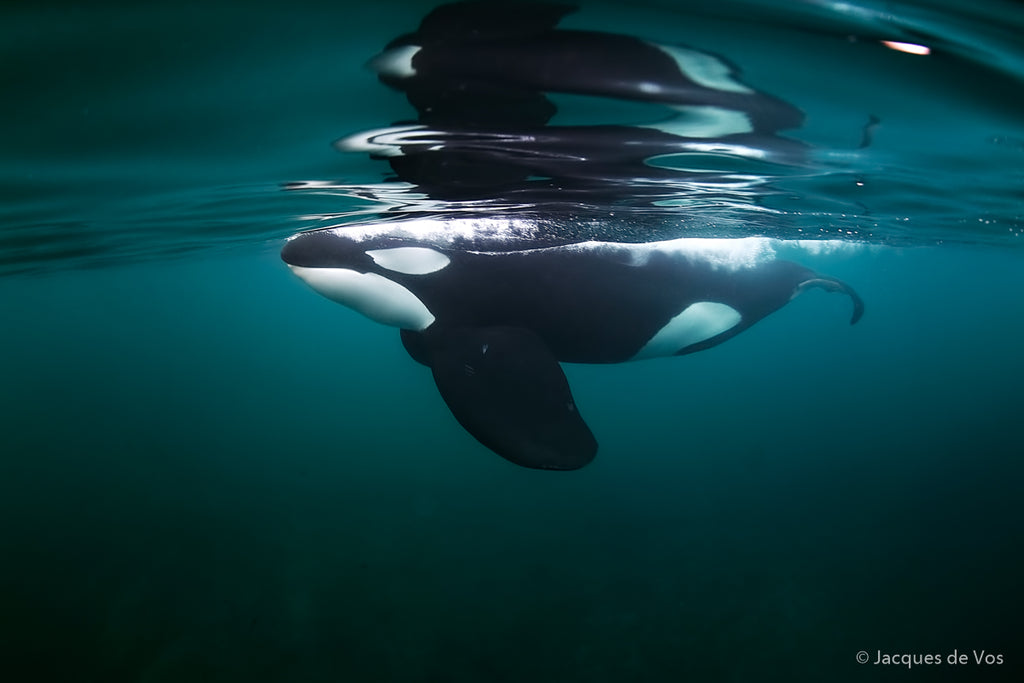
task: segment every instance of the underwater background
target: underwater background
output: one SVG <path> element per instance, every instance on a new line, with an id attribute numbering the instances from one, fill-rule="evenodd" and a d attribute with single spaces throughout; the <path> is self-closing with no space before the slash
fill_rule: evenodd
<path id="1" fill-rule="evenodd" d="M 331 148 L 337 138 L 413 117 L 403 96 L 382 86 L 364 64 L 395 36 L 414 30 L 433 3 L 388 1 L 377 3 L 19 3 L 0 9 L 0 584 L 0 677 L 12 681 L 706 681 L 1020 680 L 1021 645 L 1024 329 L 1024 14 L 1016 3 L 732 2 L 585 3 L 564 25 L 629 34 L 724 54 L 749 83 L 802 109 L 805 125 L 782 134 L 815 149 L 813 167 L 771 176 L 760 235 L 776 226 L 832 241 L 786 256 L 851 284 L 866 302 L 864 319 L 851 328 L 847 301 L 811 291 L 726 344 L 692 356 L 607 366 L 564 365 L 576 401 L 602 445 L 596 460 L 579 472 L 557 473 L 517 468 L 476 443 L 452 418 L 425 369 L 406 356 L 397 333 L 316 295 L 290 274 L 277 254 L 289 234 L 395 210 L 365 196 L 388 172 L 379 161 Z M 565 96 L 558 114 L 573 123 L 641 117 L 614 100 L 587 104 Z M 941 655 L 941 664 L 873 664 L 878 653 Z M 878 45 L 881 38 L 934 44 L 931 56 L 910 55 Z M 982 649 L 1003 663 L 976 664 Z"/>

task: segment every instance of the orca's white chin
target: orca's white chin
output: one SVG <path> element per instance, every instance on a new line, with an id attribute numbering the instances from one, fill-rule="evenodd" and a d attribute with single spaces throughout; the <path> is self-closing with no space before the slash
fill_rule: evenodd
<path id="1" fill-rule="evenodd" d="M 417 331 L 422 331 L 431 325 L 435 318 L 428 308 L 411 291 L 399 284 L 375 273 L 361 273 L 347 268 L 320 268 L 289 265 L 289 269 L 309 286 L 324 297 L 350 308 L 381 324 Z"/>

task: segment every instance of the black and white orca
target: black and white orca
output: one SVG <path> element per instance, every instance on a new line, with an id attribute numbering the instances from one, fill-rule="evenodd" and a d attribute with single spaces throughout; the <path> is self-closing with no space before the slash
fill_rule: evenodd
<path id="1" fill-rule="evenodd" d="M 737 69 L 721 57 L 691 47 L 659 45 L 632 35 L 557 27 L 576 7 L 562 3 L 469 1 L 440 5 L 423 18 L 417 31 L 396 37 L 370 64 L 382 82 L 404 93 L 416 110 L 416 119 L 348 135 L 334 144 L 344 152 L 368 152 L 372 158 L 388 161 L 396 181 L 406 182 L 433 201 L 498 201 L 520 205 L 595 205 L 658 206 L 682 196 L 724 206 L 749 202 L 750 173 L 775 173 L 778 166 L 805 168 L 808 145 L 779 135 L 778 131 L 799 126 L 804 116 L 797 107 L 744 83 Z M 559 106 L 550 96 L 566 93 L 592 97 L 596 112 L 612 97 L 641 105 L 625 122 L 550 123 Z"/>
<path id="2" fill-rule="evenodd" d="M 594 458 L 598 443 L 579 413 L 559 363 L 609 363 L 693 353 L 723 343 L 781 307 L 809 287 L 847 294 L 853 301 L 852 325 L 863 315 L 863 302 L 849 286 L 792 262 L 771 258 L 763 238 L 727 240 L 685 238 L 660 242 L 618 243 L 581 239 L 545 239 L 543 221 L 523 216 L 402 220 L 327 228 L 296 234 L 283 247 L 282 258 L 313 290 L 378 322 L 400 328 L 403 345 L 414 359 L 431 368 L 439 392 L 460 424 L 481 443 L 512 462 L 531 468 L 566 470 L 582 467 Z"/>
<path id="3" fill-rule="evenodd" d="M 549 2 L 497 2 L 472 0 L 441 5 L 428 14 L 415 32 L 394 38 L 369 64 L 383 83 L 403 92 L 419 113 L 419 122 L 432 125 L 544 125 L 556 111 L 554 105 L 544 97 L 544 93 L 569 93 L 664 104 L 673 107 L 698 109 L 719 120 L 728 111 L 742 118 L 750 131 L 765 132 L 800 127 L 804 114 L 787 102 L 757 91 L 739 80 L 736 68 L 721 57 L 689 47 L 658 45 L 634 36 L 595 31 L 556 28 L 563 18 L 577 9 L 575 5 Z"/>
<path id="4" fill-rule="evenodd" d="M 415 185 L 435 199 L 461 199 L 474 188 L 499 188 L 503 195 L 517 194 L 519 201 L 544 201 L 536 186 L 553 187 L 563 193 L 575 188 L 599 196 L 634 199 L 648 195 L 664 195 L 672 188 L 682 190 L 696 181 L 710 184 L 712 174 L 706 169 L 688 171 L 674 166 L 659 166 L 660 160 L 687 160 L 699 155 L 712 155 L 751 160 L 756 163 L 800 164 L 807 150 L 803 143 L 779 137 L 754 133 L 741 127 L 734 130 L 735 119 L 727 112 L 714 113 L 712 108 L 703 114 L 690 112 L 666 121 L 644 125 L 547 126 L 532 128 L 507 127 L 485 130 L 469 127 L 429 127 L 415 123 L 360 132 L 335 141 L 335 147 L 344 152 L 369 152 L 373 157 L 387 160 L 399 179 Z M 713 174 L 724 182 L 729 172 Z"/>

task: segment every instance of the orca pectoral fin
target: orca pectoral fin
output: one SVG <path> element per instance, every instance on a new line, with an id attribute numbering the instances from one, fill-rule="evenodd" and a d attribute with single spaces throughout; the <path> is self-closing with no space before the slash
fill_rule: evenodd
<path id="1" fill-rule="evenodd" d="M 863 301 L 853 288 L 841 281 L 835 278 L 820 276 L 816 276 L 800 283 L 794 292 L 794 297 L 806 289 L 812 287 L 818 287 L 830 292 L 837 292 L 846 294 L 851 298 L 853 305 L 853 310 L 850 323 L 852 325 L 857 323 L 863 315 L 864 309 Z"/>
<path id="2" fill-rule="evenodd" d="M 568 470 L 581 468 L 592 460 L 597 450 L 596 440 L 578 412 L 566 378 L 556 358 L 536 334 L 522 328 L 492 327 L 446 331 L 430 340 L 429 359 L 435 381 L 442 397 L 459 423 L 482 444 L 513 463 L 530 468 Z"/>

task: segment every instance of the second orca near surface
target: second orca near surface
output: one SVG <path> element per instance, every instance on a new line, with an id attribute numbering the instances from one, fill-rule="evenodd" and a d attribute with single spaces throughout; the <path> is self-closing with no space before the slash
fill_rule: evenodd
<path id="1" fill-rule="evenodd" d="M 728 239 L 680 239 L 647 243 L 544 240 L 542 223 L 526 217 L 478 218 L 418 219 L 350 225 L 303 232 L 291 237 L 282 250 L 282 258 L 313 290 L 376 321 L 400 328 L 403 344 L 414 359 L 430 368 L 441 395 L 459 423 L 482 444 L 514 463 L 533 468 L 568 470 L 585 466 L 596 455 L 597 441 L 579 413 L 560 363 L 615 363 L 662 356 L 684 355 L 722 343 L 778 309 L 812 286 L 848 295 L 853 301 L 852 325 L 863 313 L 863 302 L 848 285 L 790 261 L 775 259 L 764 238 Z"/>

